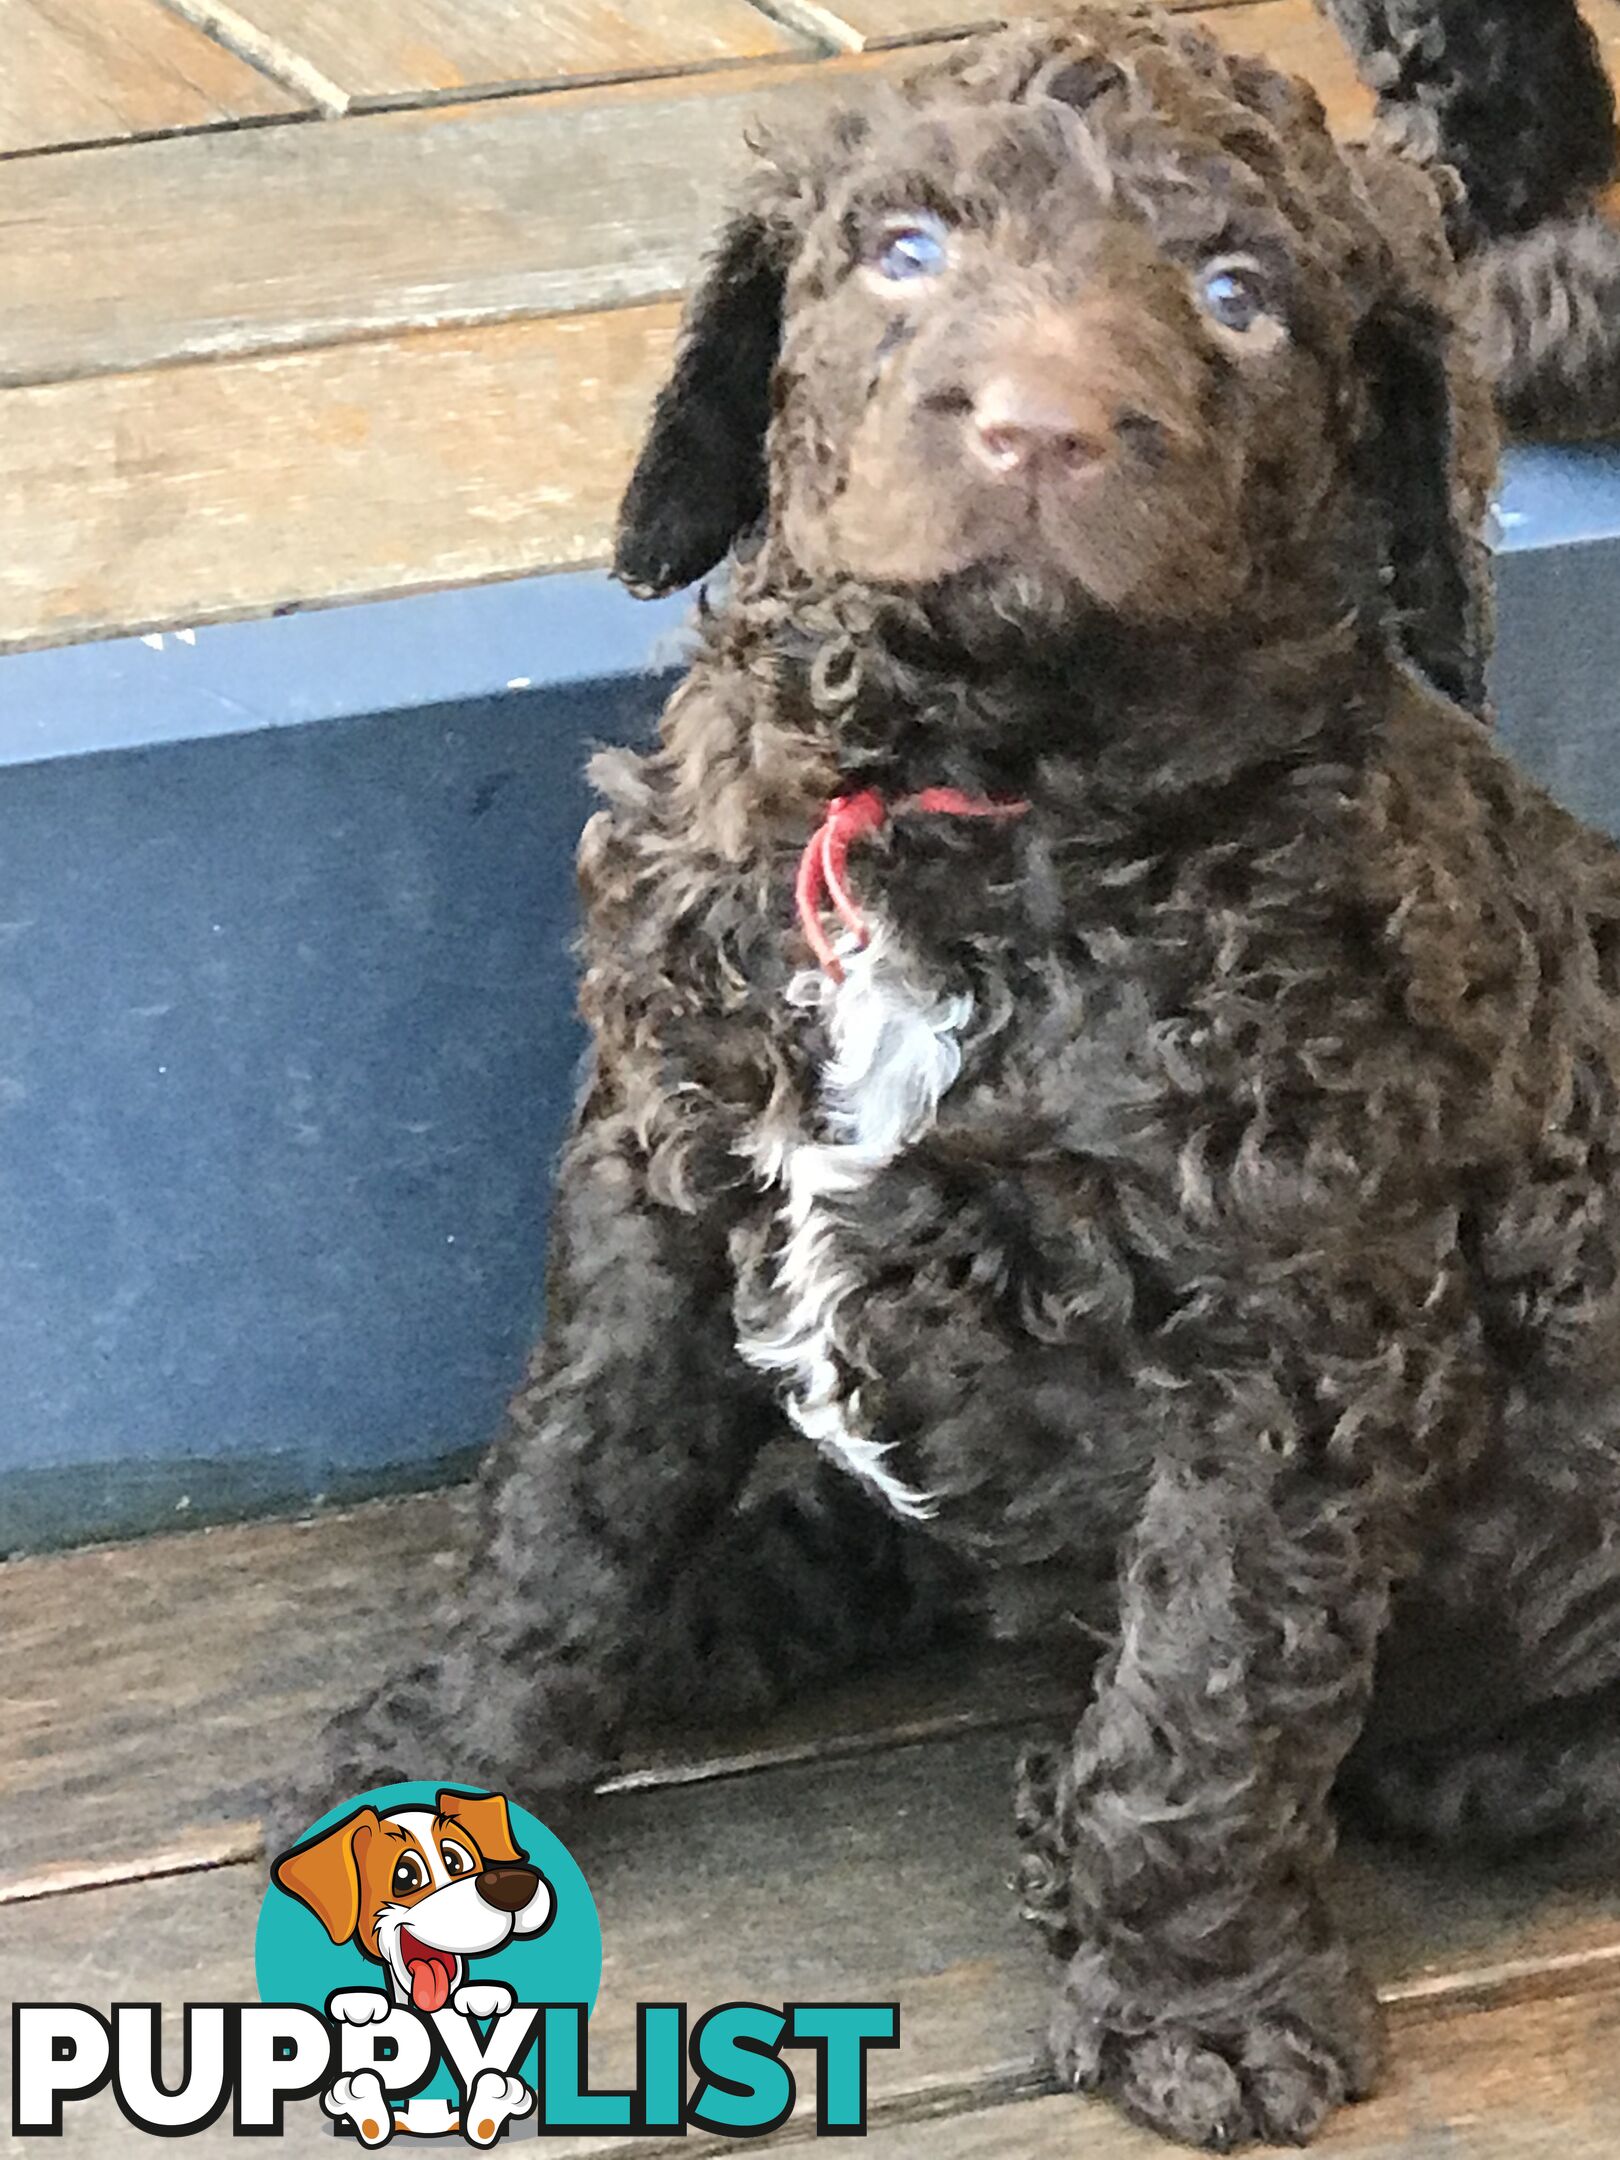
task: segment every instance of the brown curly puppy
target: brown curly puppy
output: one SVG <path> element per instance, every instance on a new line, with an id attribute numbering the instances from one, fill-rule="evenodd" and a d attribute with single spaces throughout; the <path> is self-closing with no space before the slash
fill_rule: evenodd
<path id="1" fill-rule="evenodd" d="M 643 588 L 697 576 L 741 542 L 655 748 L 597 759 L 604 807 L 581 844 L 590 1072 L 559 1176 L 547 1338 L 486 1473 L 484 1540 L 443 1654 L 338 1722 L 314 1797 L 433 1770 L 539 1797 L 590 1780 L 628 1721 L 755 1702 L 916 1638 L 952 1600 L 1072 1649 L 1079 1723 L 1023 1781 L 1024 1903 L 1062 1960 L 1052 2038 L 1058 2074 L 1197 2144 L 1303 2137 L 1376 2074 L 1377 2017 L 1320 1899 L 1335 1778 L 1355 1745 L 1358 1789 L 1400 1821 L 1528 1823 L 1514 1723 L 1618 1680 L 1620 859 L 1521 778 L 1479 724 L 1478 524 L 1491 454 L 1483 393 L 1455 363 L 1442 218 L 1424 180 L 1387 154 L 1340 151 L 1309 91 L 1161 19 L 1096 10 L 952 51 L 915 82 L 769 155 L 698 296 L 624 513 L 620 569 Z M 1560 1789 L 1535 1788 L 1536 1829 L 1603 1804 L 1610 1759 L 1574 1726 Z M 781 1433 L 814 1478 L 758 1498 L 764 1449 Z"/>

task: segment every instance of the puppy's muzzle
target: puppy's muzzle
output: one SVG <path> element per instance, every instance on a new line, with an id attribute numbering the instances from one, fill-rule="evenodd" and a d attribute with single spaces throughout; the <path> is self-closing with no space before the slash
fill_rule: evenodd
<path id="1" fill-rule="evenodd" d="M 973 398 L 967 429 L 968 446 L 975 459 L 994 474 L 1027 478 L 1077 476 L 1104 463 L 1118 443 L 1117 424 L 1098 399 L 1076 394 L 1035 366 L 998 371 Z"/>
<path id="2" fill-rule="evenodd" d="M 1101 292 L 1070 309 L 1047 308 L 964 354 L 945 356 L 938 378 L 920 386 L 919 407 L 937 421 L 959 424 L 968 471 L 993 484 L 996 494 L 1049 492 L 1061 498 L 1079 486 L 1089 490 L 1113 476 L 1137 486 L 1187 431 L 1189 386 L 1172 316 L 1143 300 Z"/>
<path id="3" fill-rule="evenodd" d="M 481 1900 L 502 1913 L 516 1913 L 528 1906 L 538 1891 L 540 1878 L 537 1870 L 523 1865 L 510 1864 L 485 1868 L 476 1878 L 476 1887 Z"/>

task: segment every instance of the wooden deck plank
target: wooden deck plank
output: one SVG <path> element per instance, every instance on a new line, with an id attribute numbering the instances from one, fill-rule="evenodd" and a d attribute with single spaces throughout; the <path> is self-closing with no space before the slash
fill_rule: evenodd
<path id="1" fill-rule="evenodd" d="M 1620 2004 L 1610 1992 L 1592 1992 L 1478 2013 L 1398 2023 L 1394 2033 L 1389 2076 L 1378 2096 L 1338 2116 L 1311 2150 L 1329 2160 L 1436 2160 L 1441 2153 L 1479 2160 L 1613 2160 L 1620 2107 L 1620 2052 L 1615 2046 Z M 1087 2112 L 1078 2118 L 1073 2099 L 1046 2097 L 882 2130 L 881 2160 L 1074 2160 L 1076 2152 L 1095 2153 L 1099 2160 L 1164 2160 L 1169 2147 L 1149 2132 Z M 818 2147 L 795 2141 L 782 2148 L 782 2160 L 802 2160 Z"/>
<path id="2" fill-rule="evenodd" d="M 569 1836 L 601 1907 L 608 1959 L 591 2058 L 602 2083 L 629 2071 L 635 2000 L 883 1999 L 902 2003 L 905 2045 L 872 2061 L 879 2152 L 1042 2156 L 1063 2132 L 1111 2160 L 1149 2151 L 1107 2110 L 1010 2105 L 1032 2091 L 1048 1974 L 1008 1895 L 1012 1736 L 999 1728 L 894 1745 L 929 1712 L 1021 1726 L 1043 1706 L 995 1668 L 890 1681 L 801 1709 L 777 1727 L 776 1741 L 810 1758 L 736 1777 L 689 1742 L 652 1766 L 697 1781 L 606 1794 Z M 297 1744 L 332 1697 L 394 1631 L 401 1599 L 453 1565 L 465 1531 L 465 1495 L 375 1505 L 308 1524 L 260 1524 L 0 1567 L 0 1850 L 11 1873 L 102 1857 L 153 1867 Z M 1346 2117 L 1327 2146 L 1374 2160 L 1409 2160 L 1463 2134 L 1470 2160 L 1519 2160 L 1538 2119 L 1572 2149 L 1610 2103 L 1620 2002 L 1620 1877 L 1613 1848 L 1482 1869 L 1352 1848 L 1338 1862 L 1333 1896 L 1396 2021 L 1395 2081 L 1375 2106 Z M 35 1999 L 202 2001 L 251 1995 L 251 1942 L 263 1862 L 0 1903 L 0 1971 L 27 1972 Z M 69 2141 L 91 2156 L 127 2150 L 127 2132 L 105 2101 L 69 2116 Z M 290 2150 L 326 2150 L 322 2128 L 300 2119 Z M 838 1757 L 852 1738 L 874 1752 Z"/>
<path id="3" fill-rule="evenodd" d="M 360 118 L 335 126 L 244 132 L 228 138 L 150 143 L 0 167 L 0 219 L 14 294 L 0 322 L 0 382 L 21 384 L 223 354 L 295 347 L 416 327 L 634 304 L 683 290 L 747 159 L 745 130 L 860 94 L 871 75 L 905 71 L 915 55 L 890 55 Z M 1262 43 L 1315 80 L 1341 125 L 1365 119 L 1367 105 L 1340 41 L 1298 0 L 1214 10 L 1209 22 L 1240 46 Z"/>
<path id="4" fill-rule="evenodd" d="M 0 472 L 19 544 L 0 567 L 0 647 L 159 627 L 600 560 L 638 427 L 668 352 L 671 319 L 654 307 L 608 317 L 361 342 L 284 359 L 0 392 Z M 220 342 L 304 345 L 423 313 L 500 315 L 633 297 L 684 283 L 740 154 L 744 112 L 772 98 L 834 94 L 865 64 L 831 65 L 798 88 L 759 82 L 721 97 L 559 98 L 559 120 L 494 107 L 247 135 L 216 144 L 208 169 L 170 157 L 196 141 L 139 146 L 118 154 L 124 180 L 90 170 L 107 152 L 57 162 L 59 186 L 36 160 L 0 168 L 0 209 L 18 301 L 0 324 L 0 371 L 14 379 L 211 350 Z M 362 202 L 384 167 L 397 176 L 383 244 Z M 526 257 L 517 204 L 548 198 L 551 216 Z M 123 207 L 115 230 L 107 218 L 107 188 L 118 185 Z M 387 128 L 380 161 L 360 138 Z M 208 220 L 193 214 L 200 188 L 213 206 Z M 239 246 L 242 222 L 255 226 L 254 248 Z"/>
<path id="5" fill-rule="evenodd" d="M 452 1492 L 372 1505 L 306 1523 L 254 1524 L 0 1566 L 0 1904 L 109 1881 L 192 1871 L 240 1858 L 256 1849 L 257 1829 L 243 1797 L 314 1732 L 344 1674 L 372 1668 L 387 1654 L 400 1611 L 452 1571 L 465 1542 L 468 1496 Z M 796 1759 L 866 1753 L 890 1743 L 1018 1724 L 1069 1698 L 1029 1659 L 989 1652 L 971 1665 L 955 1653 L 814 1697 L 753 1730 L 674 1734 L 631 1747 L 615 1782 L 624 1790 L 685 1783 Z M 177 1756 L 172 1734 L 183 1726 L 189 1739 Z"/>
<path id="6" fill-rule="evenodd" d="M 592 2069 L 602 2083 L 626 2074 L 633 2057 L 635 2000 L 895 2000 L 902 2006 L 904 2045 L 871 2061 L 878 2136 L 899 2139 L 890 2117 L 955 2112 L 1038 2088 L 1037 2051 L 1050 1973 L 1009 1896 L 1008 1747 L 1004 1737 L 979 1735 L 934 1748 L 895 1751 L 861 1762 L 788 1768 L 738 1782 L 608 1798 L 569 1838 L 598 1900 L 607 1954 L 602 2001 L 592 2025 Z M 1620 1920 L 1585 1905 L 1574 1919 L 1545 1893 L 1516 1907 L 1507 1879 L 1459 1886 L 1381 1864 L 1346 1876 L 1342 1892 L 1356 1936 L 1406 2035 L 1382 2116 L 1346 2118 L 1346 2125 L 1470 2128 L 1482 2108 L 1484 2054 L 1469 2053 L 1473 2014 L 1531 2006 L 1492 2025 L 1501 2081 L 1516 2079 L 1553 2101 L 1560 2076 L 1577 2091 L 1593 2048 L 1613 2063 L 1612 2035 L 1620 2015 Z M 31 1996 L 86 2001 L 251 1999 L 251 1944 L 264 1869 L 242 1865 L 179 1881 L 137 1883 L 0 1909 L 0 1970 L 29 1974 Z M 1498 1974 L 1402 2004 L 1413 1935 L 1461 1971 L 1483 1943 Z M 1110 2160 L 1141 2150 L 1107 2110 L 1071 2116 L 1076 2142 Z M 104 2103 L 69 2120 L 79 2151 L 116 2150 L 121 2126 Z M 1534 2015 L 1534 2005 L 1594 2003 L 1591 2022 Z M 169 1726 L 178 1754 L 192 1734 L 178 1719 Z"/>
<path id="7" fill-rule="evenodd" d="M 466 1510 L 458 1496 L 375 1505 L 306 1524 L 265 1524 L 8 1563 L 0 1576 L 0 1896 L 32 1877 L 71 1881 L 128 1865 L 239 1852 L 256 1841 L 256 1824 L 230 1821 L 241 1786 L 268 1772 L 308 1727 L 312 1706 L 359 1654 L 374 1655 L 402 1598 L 448 1580 Z M 183 1726 L 187 1744 L 175 1751 L 172 1736 Z"/>
<path id="8" fill-rule="evenodd" d="M 745 0 L 528 0 L 233 0 L 235 12 L 259 34 L 311 65 L 359 104 L 578 81 L 624 79 L 815 50 L 815 46 Z"/>
<path id="9" fill-rule="evenodd" d="M 365 598 L 600 560 L 641 420 L 672 347 L 676 309 L 656 307 L 617 314 L 487 326 L 192 368 L 0 392 L 0 491 L 11 541 L 0 561 L 0 648 L 270 612 L 281 606 Z"/>
<path id="10" fill-rule="evenodd" d="M 832 102 L 868 76 L 874 63 L 848 60 L 353 118 L 336 125 L 257 130 L 0 165 L 0 238 L 7 255 L 7 306 L 0 314 L 0 383 L 30 383 L 193 358 L 304 346 L 396 330 L 638 303 L 682 290 L 747 157 L 743 131 L 752 123 Z"/>
<path id="11" fill-rule="evenodd" d="M 1022 20 L 1049 18 L 1064 12 L 1053 0 L 808 0 L 827 21 L 827 31 L 849 50 L 872 50 L 966 35 Z M 1240 16 L 1255 11 L 1256 0 L 1161 0 L 1174 12 L 1192 12 L 1202 17 L 1230 9 Z M 1286 0 L 1302 18 L 1310 14 L 1310 0 Z M 1260 43 L 1252 43 L 1250 50 L 1262 50 Z"/>
<path id="12" fill-rule="evenodd" d="M 465 1493 L 373 1504 L 312 1522 L 248 1525 L 0 1566 L 0 1908 L 38 1901 L 64 1912 L 80 1902 L 51 1892 L 226 1862 L 255 1850 L 258 1833 L 243 1796 L 293 1754 L 356 1671 L 370 1667 L 396 1633 L 400 1607 L 457 1566 L 469 1519 Z M 836 1781 L 831 1763 L 934 1737 L 933 1747 L 906 1746 L 907 1773 L 930 1789 L 962 1783 L 952 1840 L 1001 1851 L 1015 1731 L 1049 1728 L 1069 1693 L 1040 1662 L 987 1653 L 903 1668 L 807 1701 L 753 1733 L 673 1734 L 633 1748 L 601 1819 L 660 1789 L 724 1780 L 749 1820 L 748 1789 L 777 1790 L 785 1762 L 814 1761 Z M 1608 1850 L 1487 1873 L 1354 1849 L 1339 1864 L 1340 1899 L 1391 1993 L 1410 2001 L 1517 1986 L 1523 1967 L 1620 1959 L 1620 1889 Z"/>
<path id="13" fill-rule="evenodd" d="M 606 1954 L 601 2002 L 592 2023 L 592 2080 L 607 2084 L 633 2070 L 636 2000 L 688 2001 L 698 2010 L 727 2000 L 902 2000 L 910 2023 L 905 2048 L 873 2058 L 873 2092 L 888 2097 L 951 2089 L 1018 2072 L 1030 2063 L 1045 1985 L 1042 1961 L 1005 1888 L 1011 1865 L 1006 1741 L 984 1738 L 857 1763 L 776 1771 L 754 1780 L 611 1798 L 569 1842 L 597 1897 Z M 92 2002 L 253 1999 L 251 1945 L 265 1878 L 261 1867 L 238 1866 L 180 1881 L 135 1884 L 0 1909 L 0 1972 L 28 1974 L 31 1996 Z M 120 2125 L 100 2104 L 82 2126 L 80 2150 L 115 2149 Z"/>
<path id="14" fill-rule="evenodd" d="M 1265 55 L 1310 77 L 1333 115 L 1354 119 L 1366 105 L 1359 88 L 1346 100 L 1344 88 L 1355 81 L 1343 52 L 1332 53 L 1334 34 L 1321 20 L 1310 0 L 1163 0 L 1174 11 L 1191 11 L 1242 49 Z M 969 34 L 1007 22 L 1061 13 L 1051 0 L 787 0 L 788 6 L 803 12 L 807 27 L 816 27 L 847 50 L 871 50 Z M 1613 61 L 1620 56 L 1611 43 L 1616 11 L 1614 0 L 1582 0 Z M 1219 15 L 1231 17 L 1227 26 L 1215 23 Z"/>
<path id="15" fill-rule="evenodd" d="M 154 0 L 10 0 L 5 12 L 5 60 L 0 75 L 0 155 L 203 127 L 307 109 L 289 90 L 232 54 Z"/>
<path id="16" fill-rule="evenodd" d="M 1620 77 L 1620 0 L 1581 0 L 1582 10 L 1595 32 L 1607 66 L 1612 76 Z"/>

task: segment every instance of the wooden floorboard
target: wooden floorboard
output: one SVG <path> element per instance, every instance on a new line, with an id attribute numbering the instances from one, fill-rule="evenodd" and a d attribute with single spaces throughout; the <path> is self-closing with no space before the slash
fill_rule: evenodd
<path id="1" fill-rule="evenodd" d="M 1620 75 L 1620 0 L 1581 0 L 1582 11 L 1597 34 L 1598 41 L 1611 75 Z"/>
<path id="2" fill-rule="evenodd" d="M 404 1611 L 433 1603 L 452 1579 L 467 1546 L 470 1499 L 459 1491 L 375 1504 L 309 1521 L 237 1526 L 0 1565 L 0 1903 L 73 1903 L 55 1892 L 168 1871 L 176 1849 L 224 1861 L 250 1844 L 257 1829 L 242 1800 L 295 1753 L 363 1674 L 397 1653 Z M 677 1733 L 634 1743 L 610 1803 L 693 1783 L 767 1783 L 795 1760 L 823 1763 L 904 1746 L 923 1783 L 949 1782 L 948 1758 L 1012 1760 L 1007 1731 L 1050 1730 L 1074 1713 L 1074 1689 L 1044 1662 L 984 1650 L 951 1653 L 812 1697 L 756 1730 Z M 1490 1994 L 1513 1982 L 1516 1961 L 1620 1955 L 1620 1880 L 1613 1878 L 1614 1852 L 1520 1865 L 1483 1878 L 1467 1869 L 1353 1851 L 1340 1870 L 1347 1919 L 1379 1946 L 1380 1974 L 1413 2002 L 1466 1985 Z"/>
<path id="3" fill-rule="evenodd" d="M 602 1999 L 592 2026 L 592 2073 L 608 2084 L 630 2070 L 636 2000 L 682 2000 L 699 2009 L 724 2000 L 895 2000 L 902 2006 L 903 2047 L 871 2059 L 875 2128 L 900 2153 L 937 2149 L 901 2136 L 898 2118 L 955 2113 L 1039 2089 L 1038 2043 L 1050 1975 L 1010 1896 L 1009 1743 L 1004 1735 L 976 1735 L 943 1745 L 776 1770 L 748 1779 L 606 1798 L 569 1837 L 598 1901 L 607 1953 Z M 1417 2152 L 1399 2136 L 1467 2133 L 1494 2094 L 1525 2087 L 1568 2102 L 1549 2119 L 1567 2131 L 1582 2078 L 1612 2077 L 1620 2015 L 1620 1913 L 1591 1891 L 1576 1901 L 1532 1870 L 1458 1878 L 1361 1856 L 1341 1873 L 1339 1892 L 1353 1936 L 1393 2005 L 1397 2044 L 1393 2082 L 1381 2111 L 1346 2119 L 1352 2152 Z M 140 1882 L 0 1908 L 0 1972 L 26 1973 L 34 1999 L 163 2001 L 173 2046 L 181 2000 L 252 1999 L 252 1932 L 265 1881 L 262 1866 L 239 1865 L 180 1880 Z M 1108 2111 L 1087 2107 L 1069 2134 L 1105 2160 L 1143 2150 Z M 124 2132 L 106 2099 L 70 2117 L 69 2142 L 80 2152 L 118 2151 Z M 1010 2116 L 1005 2127 L 1047 2136 L 1047 2115 Z M 176 1755 L 192 1735 L 179 1716 L 166 1725 Z M 965 2151 L 1045 2152 L 1004 2141 Z M 1428 1983 L 1410 2000 L 1413 1962 Z"/>
<path id="4" fill-rule="evenodd" d="M 630 305 L 683 289 L 748 158 L 744 136 L 750 124 L 815 112 L 867 78 L 873 63 L 847 60 L 812 68 L 746 69 L 706 83 L 686 80 L 353 118 L 342 122 L 146 144 L 0 166 L 0 227 L 7 253 L 7 305 L 0 313 L 0 383 L 23 384 L 190 359 L 296 347 L 419 327 Z"/>
<path id="5" fill-rule="evenodd" d="M 242 1800 L 295 1753 L 353 1682 L 398 1650 L 402 1613 L 438 1598 L 465 1554 L 470 1502 L 465 1491 L 376 1504 L 308 1521 L 237 1526 L 0 1565 L 0 1905 L 37 1900 L 68 1907 L 68 1888 L 167 1872 L 177 1851 L 223 1861 L 251 1846 L 257 1828 Z M 754 1731 L 682 1732 L 632 1745 L 612 1806 L 643 1787 L 769 1780 L 794 1761 L 830 1762 L 914 1743 L 906 1757 L 932 1785 L 953 1749 L 1010 1762 L 1010 1742 L 967 1735 L 1051 1728 L 1074 1713 L 1073 1687 L 1042 1661 L 985 1651 L 944 1655 L 808 1699 Z M 1413 2001 L 1467 1984 L 1491 1993 L 1510 1983 L 1514 1962 L 1556 1955 L 1584 1961 L 1620 1946 L 1620 1881 L 1612 1879 L 1613 1852 L 1515 1867 L 1483 1880 L 1468 1870 L 1353 1853 L 1340 1870 L 1347 1913 L 1380 1947 L 1381 1973 Z"/>
<path id="6" fill-rule="evenodd" d="M 0 71 L 0 155 L 236 122 L 306 110 L 303 100 L 169 12 L 158 0 L 8 0 L 3 15 L 5 42 Z"/>
<path id="7" fill-rule="evenodd" d="M 1620 2147 L 1620 1999 L 1596 1990 L 1469 2015 L 1399 2022 L 1394 2030 L 1388 2080 L 1374 2100 L 1340 2114 L 1311 2150 L 1326 2160 L 1580 2160 L 1611 2160 Z M 1067 2098 L 1050 2097 L 883 2128 L 872 2145 L 880 2160 L 1069 2160 L 1093 2152 L 1102 2160 L 1164 2160 L 1172 2148 L 1146 2132 L 1116 2121 L 1099 2126 L 1095 2111 Z M 783 2148 L 782 2160 L 806 2160 L 816 2146 L 798 2141 Z"/>
<path id="8" fill-rule="evenodd" d="M 686 2001 L 699 2010 L 727 2000 L 902 2000 L 910 2021 L 902 2051 L 874 2058 L 873 2092 L 888 2101 L 1005 2078 L 1030 2064 L 1043 1995 L 1044 1969 L 1005 1888 L 1012 1865 L 1006 1739 L 983 1737 L 846 1764 L 777 1770 L 754 1779 L 610 1798 L 569 1841 L 597 1897 L 606 1951 L 602 1999 L 592 2025 L 592 2077 L 607 2084 L 633 2069 L 636 2000 Z M 25 1973 L 38 2000 L 64 1993 L 85 2002 L 253 1999 L 251 1951 L 264 1871 L 244 1865 L 178 1881 L 142 1883 L 0 1909 L 0 1973 Z M 104 2137 L 117 2119 L 100 2109 Z"/>
<path id="9" fill-rule="evenodd" d="M 1064 11 L 1054 0 L 787 0 L 787 5 L 847 50 L 868 50 L 978 32 L 1008 21 L 1049 18 Z M 1282 64 L 1313 74 L 1327 56 L 1327 39 L 1333 34 L 1322 25 L 1312 0 L 1161 0 L 1174 11 L 1190 10 L 1206 17 L 1228 11 L 1235 19 L 1232 35 L 1250 51 L 1268 54 Z M 1613 41 L 1617 12 L 1613 0 L 1583 0 L 1583 5 L 1615 59 Z M 1280 33 L 1284 51 L 1268 42 Z M 1242 18 L 1249 17 L 1253 26 L 1245 29 Z"/>
<path id="10" fill-rule="evenodd" d="M 556 84 L 578 79 L 631 78 L 816 49 L 748 0 L 232 0 L 236 14 L 267 40 L 318 70 L 358 105 L 529 84 Z"/>
<path id="11" fill-rule="evenodd" d="M 642 418 L 672 349 L 677 309 L 655 307 L 621 313 L 435 332 L 286 355 L 0 392 L 0 487 L 10 544 L 0 554 L 0 648 L 269 613 L 282 606 L 360 599 L 600 561 Z"/>
<path id="12" fill-rule="evenodd" d="M 867 50 L 976 33 L 1013 21 L 1055 17 L 1064 11 L 1054 0 L 807 0 L 832 36 L 847 50 Z M 1207 11 L 1224 6 L 1244 7 L 1248 0 L 1161 0 L 1172 11 Z"/>
<path id="13" fill-rule="evenodd" d="M 448 1585 L 465 1509 L 459 1498 L 438 1497 L 372 1506 L 333 1519 L 208 1532 L 0 1565 L 0 1895 L 239 1853 L 257 1843 L 257 1825 L 241 1795 L 307 1733 L 313 1704 L 360 1655 L 375 1656 L 393 1612 Z"/>
<path id="14" fill-rule="evenodd" d="M 306 1742 L 347 1681 L 397 1653 L 401 1613 L 419 1610 L 448 1580 L 464 1547 L 469 1508 L 463 1492 L 380 1503 L 309 1522 L 242 1526 L 0 1566 L 0 1905 L 136 1877 L 189 1872 L 239 1859 L 257 1848 L 253 1791 Z M 810 1699 L 749 1730 L 690 1731 L 632 1741 L 613 1784 L 626 1791 L 736 1776 L 807 1757 L 846 1757 L 902 1742 L 1019 1725 L 1072 1698 L 1058 1678 L 1027 1658 L 984 1653 L 971 1663 L 954 1652 Z"/>

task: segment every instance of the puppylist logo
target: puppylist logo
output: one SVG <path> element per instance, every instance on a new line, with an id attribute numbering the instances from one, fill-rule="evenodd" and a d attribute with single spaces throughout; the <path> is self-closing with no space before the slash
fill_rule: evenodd
<path id="1" fill-rule="evenodd" d="M 13 2009 L 12 2132 L 21 2137 L 60 2137 L 67 2110 L 110 2088 L 119 2111 L 136 2129 L 172 2139 L 204 2131 L 229 2110 L 237 2135 L 281 2136 L 288 2104 L 318 2104 L 338 2133 L 373 2149 L 396 2139 L 457 2137 L 483 2150 L 510 2133 L 679 2135 L 692 2128 L 747 2139 L 779 2129 L 796 2107 L 795 2051 L 817 2065 L 816 2134 L 865 2135 L 868 2050 L 900 2045 L 897 2004 L 726 2004 L 695 2014 L 686 2003 L 642 2002 L 636 2009 L 636 2077 L 629 2089 L 592 2090 L 587 2033 L 603 1966 L 600 1927 L 589 1885 L 567 1848 L 535 1817 L 501 1795 L 429 1783 L 380 1788 L 329 1812 L 272 1864 L 254 1946 L 259 2003 L 186 2003 L 178 2084 L 166 2083 L 160 2045 L 161 2006 L 17 2003 Z"/>

